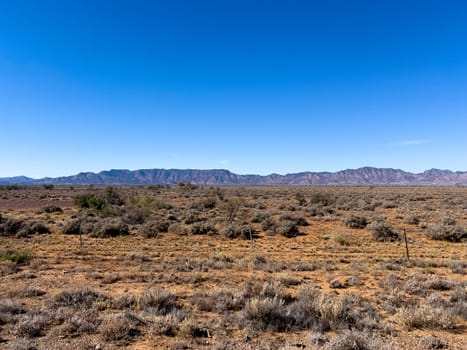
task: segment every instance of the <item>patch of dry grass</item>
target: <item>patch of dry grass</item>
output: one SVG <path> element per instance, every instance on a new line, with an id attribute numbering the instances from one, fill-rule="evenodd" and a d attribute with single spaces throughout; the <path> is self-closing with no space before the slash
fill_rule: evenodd
<path id="1" fill-rule="evenodd" d="M 3 232 L 18 223 L 41 223 L 50 230 L 50 234 L 3 234 L 0 256 L 0 337 L 7 348 L 90 348 L 175 349 L 179 348 L 206 349 L 288 349 L 292 348 L 329 349 L 395 349 L 445 346 L 451 349 L 464 349 L 467 323 L 467 296 L 464 277 L 467 260 L 466 241 L 431 239 L 432 228 L 447 227 L 466 228 L 465 206 L 466 188 L 340 188 L 232 187 L 215 189 L 192 186 L 115 188 L 112 195 L 120 200 L 99 209 L 77 209 L 72 202 L 76 196 L 95 192 L 105 194 L 102 188 L 71 188 L 56 186 L 45 194 L 38 188 L 19 189 L 1 196 L 0 209 Z M 405 230 L 408 234 L 410 261 L 406 261 L 405 248 L 398 235 Z"/>

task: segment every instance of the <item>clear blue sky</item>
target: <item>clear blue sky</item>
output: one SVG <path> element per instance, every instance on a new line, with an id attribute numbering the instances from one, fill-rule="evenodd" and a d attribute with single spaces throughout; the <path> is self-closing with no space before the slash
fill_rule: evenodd
<path id="1" fill-rule="evenodd" d="M 363 166 L 390 167 L 419 172 L 432 167 L 467 171 L 467 2 L 446 0 L 360 1 L 185 0 L 149 1 L 48 1 L 0 0 L 0 177 L 20 175 L 35 177 L 69 175 L 84 171 L 150 168 L 226 168 L 238 173 L 283 173 L 303 171 L 332 171 Z"/>

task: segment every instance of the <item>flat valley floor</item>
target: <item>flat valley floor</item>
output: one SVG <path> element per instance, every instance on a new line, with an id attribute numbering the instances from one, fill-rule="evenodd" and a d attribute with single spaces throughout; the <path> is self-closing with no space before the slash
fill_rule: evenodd
<path id="1" fill-rule="evenodd" d="M 9 349 L 389 349 L 467 349 L 467 187 L 212 187 L 181 184 L 176 186 L 127 187 L 67 186 L 29 187 L 7 186 L 0 189 L 0 348 Z"/>

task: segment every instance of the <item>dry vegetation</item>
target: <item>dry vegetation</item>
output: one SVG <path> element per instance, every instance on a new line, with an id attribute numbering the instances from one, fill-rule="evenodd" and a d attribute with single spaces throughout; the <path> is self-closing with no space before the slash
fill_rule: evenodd
<path id="1" fill-rule="evenodd" d="M 302 187 L 238 187 L 212 188 L 181 184 L 173 187 L 15 187 L 0 187 L 0 347 L 7 349 L 282 349 L 467 349 L 467 188 Z M 404 230 L 408 235 L 409 261 L 406 256 Z"/>

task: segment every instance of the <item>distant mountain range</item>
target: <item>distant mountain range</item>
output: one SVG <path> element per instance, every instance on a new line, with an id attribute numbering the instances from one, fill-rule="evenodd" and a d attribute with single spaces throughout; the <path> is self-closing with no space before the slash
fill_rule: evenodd
<path id="1" fill-rule="evenodd" d="M 239 175 L 223 169 L 206 170 L 184 169 L 167 169 L 125 170 L 110 170 L 97 173 L 87 172 L 71 176 L 51 178 L 34 179 L 22 176 L 14 177 L 0 178 L 0 185 L 42 185 L 46 184 L 61 185 L 150 185 L 166 184 L 173 185 L 183 182 L 199 185 L 322 185 L 387 185 L 428 186 L 432 185 L 445 186 L 462 186 L 467 185 L 467 172 L 433 169 L 418 173 L 412 173 L 397 169 L 385 168 L 362 167 L 357 169 L 350 169 L 334 172 L 305 172 L 282 175 L 276 174 L 264 175 Z"/>

